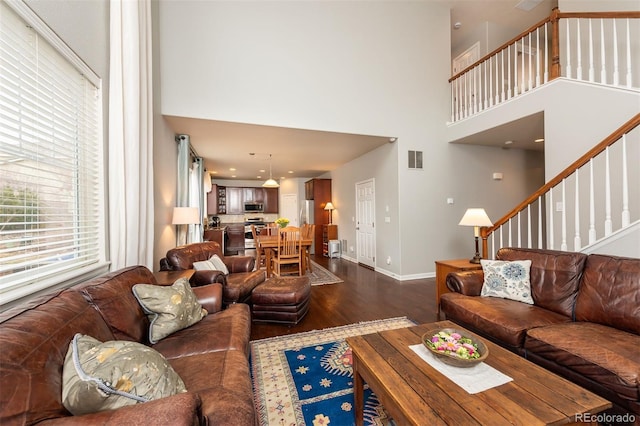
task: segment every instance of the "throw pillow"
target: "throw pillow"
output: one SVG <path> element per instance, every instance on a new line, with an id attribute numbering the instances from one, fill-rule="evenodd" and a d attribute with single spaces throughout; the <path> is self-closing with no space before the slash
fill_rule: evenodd
<path id="1" fill-rule="evenodd" d="M 197 271 L 202 270 L 217 270 L 215 266 L 211 261 L 207 260 L 205 261 L 201 261 L 193 262 L 193 269 Z"/>
<path id="2" fill-rule="evenodd" d="M 481 296 L 505 298 L 530 304 L 535 304 L 531 295 L 530 274 L 531 260 L 517 261 L 492 261 L 483 259 L 481 262 L 484 274 L 484 280 L 481 292 Z"/>
<path id="3" fill-rule="evenodd" d="M 226 265 L 218 255 L 214 254 L 209 260 L 215 267 L 215 269 L 220 271 L 224 273 L 224 275 L 228 275 L 229 271 Z"/>
<path id="4" fill-rule="evenodd" d="M 79 415 L 118 408 L 185 392 L 186 388 L 182 380 L 160 353 L 138 342 L 124 341 L 109 341 L 103 343 L 90 336 L 76 334 L 70 343 L 63 366 L 62 401 L 66 409 L 74 415 Z"/>
<path id="5" fill-rule="evenodd" d="M 187 279 L 181 277 L 171 286 L 164 286 L 145 284 L 135 284 L 132 289 L 134 294 L 150 321 L 149 341 L 153 344 L 173 333 L 199 322 L 207 313 L 199 303 Z"/>

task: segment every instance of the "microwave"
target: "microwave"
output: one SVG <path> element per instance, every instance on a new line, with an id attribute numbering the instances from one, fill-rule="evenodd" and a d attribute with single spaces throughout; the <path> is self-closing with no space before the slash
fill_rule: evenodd
<path id="1" fill-rule="evenodd" d="M 244 205 L 244 212 L 246 213 L 263 212 L 264 210 L 263 203 L 251 202 L 245 202 Z"/>

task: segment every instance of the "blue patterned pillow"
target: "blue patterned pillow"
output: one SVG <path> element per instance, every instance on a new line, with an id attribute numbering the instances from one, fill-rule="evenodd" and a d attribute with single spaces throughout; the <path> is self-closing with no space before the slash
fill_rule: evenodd
<path id="1" fill-rule="evenodd" d="M 481 292 L 481 296 L 486 297 L 496 297 L 509 299 L 530 304 L 535 304 L 531 294 L 530 275 L 531 260 L 515 261 L 495 261 L 482 259 L 481 263 L 484 275 L 484 280 Z"/>

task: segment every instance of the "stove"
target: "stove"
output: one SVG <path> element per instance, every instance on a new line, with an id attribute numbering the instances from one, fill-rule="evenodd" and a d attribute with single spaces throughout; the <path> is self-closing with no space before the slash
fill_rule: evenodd
<path id="1" fill-rule="evenodd" d="M 251 227 L 252 225 L 256 228 L 256 232 L 259 233 L 265 226 L 264 218 L 260 217 L 245 217 L 244 228 L 244 234 L 245 232 L 244 241 L 244 245 L 245 249 L 255 249 L 256 245 L 253 236 Z"/>

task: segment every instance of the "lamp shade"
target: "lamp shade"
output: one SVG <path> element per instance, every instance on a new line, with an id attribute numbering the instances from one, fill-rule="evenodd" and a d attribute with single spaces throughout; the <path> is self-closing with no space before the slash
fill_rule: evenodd
<path id="1" fill-rule="evenodd" d="M 332 203 L 333 202 L 327 202 L 324 208 L 324 210 L 328 210 L 330 211 L 335 209 L 335 208 Z"/>
<path id="2" fill-rule="evenodd" d="M 200 223 L 199 210 L 197 207 L 174 207 L 173 214 L 172 224 L 176 225 L 189 224 L 196 224 Z"/>
<path id="3" fill-rule="evenodd" d="M 469 208 L 465 213 L 459 224 L 463 226 L 476 226 L 480 227 L 493 225 L 487 214 L 484 209 L 480 208 Z"/>
<path id="4" fill-rule="evenodd" d="M 278 184 L 278 182 L 271 178 L 267 179 L 262 185 L 262 187 L 271 188 L 277 188 L 281 185 Z"/>

